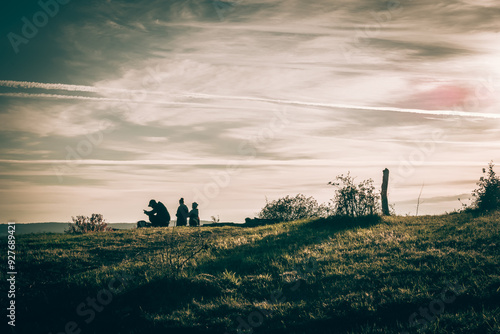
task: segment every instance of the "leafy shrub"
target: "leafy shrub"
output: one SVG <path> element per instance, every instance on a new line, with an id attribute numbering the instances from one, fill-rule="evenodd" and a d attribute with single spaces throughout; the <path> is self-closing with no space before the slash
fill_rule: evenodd
<path id="1" fill-rule="evenodd" d="M 322 215 L 323 206 L 318 205 L 318 202 L 312 197 L 307 197 L 303 194 L 299 194 L 294 197 L 287 196 L 270 202 L 266 200 L 266 204 L 260 212 L 258 216 L 261 219 L 270 219 L 280 221 L 290 221 L 318 216 Z"/>
<path id="2" fill-rule="evenodd" d="M 480 177 L 478 184 L 479 188 L 473 191 L 472 195 L 475 197 L 472 207 L 480 211 L 488 211 L 495 210 L 500 208 L 500 179 L 493 170 L 494 164 L 490 162 L 487 170 L 483 167 L 483 173 L 485 176 Z"/>
<path id="3" fill-rule="evenodd" d="M 368 216 L 378 214 L 380 210 L 379 199 L 379 195 L 375 191 L 372 179 L 365 180 L 356 185 L 349 172 L 346 176 L 340 175 L 336 177 L 336 182 L 330 182 L 327 184 L 339 187 L 335 192 L 333 213 L 336 215 L 354 217 Z"/>
<path id="4" fill-rule="evenodd" d="M 110 231 L 111 229 L 105 221 L 101 214 L 92 214 L 91 217 L 81 216 L 72 217 L 73 223 L 68 225 L 68 229 L 64 232 L 71 234 L 78 234 L 107 231 Z"/>

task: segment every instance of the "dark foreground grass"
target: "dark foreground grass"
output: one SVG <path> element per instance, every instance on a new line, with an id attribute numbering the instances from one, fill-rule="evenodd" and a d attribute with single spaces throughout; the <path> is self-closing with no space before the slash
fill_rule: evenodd
<path id="1" fill-rule="evenodd" d="M 239 330 L 260 333 L 414 333 L 425 331 L 433 333 L 500 333 L 499 213 L 479 217 L 464 213 L 440 216 L 410 217 L 391 217 L 378 221 L 358 221 L 308 220 L 251 228 L 226 227 L 176 228 L 174 235 L 170 229 L 144 229 L 75 236 L 50 234 L 19 236 L 17 240 L 17 306 L 16 333 L 194 333 L 201 332 L 235 333 Z M 186 259 L 201 239 L 210 241 L 211 246 L 188 261 L 183 271 L 175 272 L 169 260 L 171 254 Z M 1 288 L 2 309 L 6 309 L 6 277 L 3 269 Z M 6 240 L 1 240 L 2 260 L 6 264 Z"/>

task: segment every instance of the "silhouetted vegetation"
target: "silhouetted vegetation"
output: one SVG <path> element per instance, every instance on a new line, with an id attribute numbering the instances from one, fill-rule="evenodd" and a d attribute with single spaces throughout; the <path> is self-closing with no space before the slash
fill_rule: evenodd
<path id="1" fill-rule="evenodd" d="M 91 217 L 81 215 L 81 216 L 72 217 L 73 223 L 68 224 L 68 228 L 65 232 L 69 234 L 78 234 L 98 232 L 106 231 L 110 231 L 111 229 L 105 221 L 102 214 L 92 214 Z"/>
<path id="2" fill-rule="evenodd" d="M 330 182 L 327 184 L 336 186 L 335 195 L 330 203 L 326 203 L 318 204 L 317 200 L 312 197 L 307 197 L 303 194 L 299 194 L 294 197 L 288 196 L 270 202 L 266 200 L 266 204 L 259 214 L 259 218 L 272 220 L 280 222 L 311 218 L 324 218 L 334 216 L 359 217 L 372 217 L 377 216 L 380 212 L 380 196 L 375 190 L 372 179 L 364 180 L 356 185 L 353 178 L 349 172 L 346 176 L 342 175 L 337 176 L 335 182 Z"/>
<path id="3" fill-rule="evenodd" d="M 266 200 L 266 204 L 258 215 L 260 219 L 266 219 L 278 221 L 290 221 L 308 218 L 325 216 L 326 212 L 326 206 L 318 204 L 317 200 L 312 197 L 307 197 L 303 194 L 299 194 L 294 197 L 287 196 L 270 202 Z"/>
<path id="4" fill-rule="evenodd" d="M 335 182 L 329 182 L 328 184 L 338 187 L 335 192 L 335 196 L 333 200 L 334 204 L 334 214 L 336 215 L 354 217 L 370 216 L 378 214 L 380 210 L 379 198 L 380 196 L 375 191 L 372 179 L 364 180 L 356 185 L 349 172 L 346 176 L 343 175 L 337 176 Z"/>
<path id="5" fill-rule="evenodd" d="M 490 162 L 487 169 L 483 167 L 483 175 L 477 184 L 479 188 L 473 191 L 474 201 L 472 205 L 472 208 L 482 212 L 496 210 L 500 208 L 500 178 L 496 174 L 493 169 L 494 165 L 493 162 Z"/>

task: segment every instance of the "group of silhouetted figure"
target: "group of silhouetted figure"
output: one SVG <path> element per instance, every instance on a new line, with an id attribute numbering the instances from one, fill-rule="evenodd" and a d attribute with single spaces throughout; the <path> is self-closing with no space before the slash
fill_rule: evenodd
<path id="1" fill-rule="evenodd" d="M 149 218 L 149 223 L 142 220 L 137 223 L 137 227 L 169 227 L 171 217 L 165 205 L 161 202 L 151 199 L 148 206 L 152 208 L 150 211 L 144 210 L 144 214 L 146 214 Z M 198 205 L 195 201 L 192 204 L 192 209 L 190 212 L 188 208 L 184 203 L 184 198 L 179 199 L 179 206 L 176 215 L 177 219 L 176 226 L 188 226 L 188 217 L 189 219 L 189 226 L 200 226 L 199 210 L 197 209 Z"/>

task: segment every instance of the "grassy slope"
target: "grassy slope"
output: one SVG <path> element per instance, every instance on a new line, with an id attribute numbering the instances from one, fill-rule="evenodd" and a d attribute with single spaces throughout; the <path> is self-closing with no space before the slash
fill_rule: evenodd
<path id="1" fill-rule="evenodd" d="M 300 221 L 246 229 L 230 227 L 177 228 L 175 239 L 186 247 L 180 250 L 180 257 L 189 254 L 189 248 L 201 238 L 211 238 L 213 246 L 190 262 L 181 275 L 173 277 L 164 252 L 173 236 L 165 229 L 145 229 L 76 236 L 50 234 L 19 236 L 17 243 L 18 288 L 17 301 L 18 308 L 17 329 L 20 334 L 29 328 L 31 333 L 62 333 L 67 321 L 75 321 L 84 333 L 127 333 L 204 331 L 229 332 L 252 325 L 255 332 L 399 333 L 405 330 L 415 334 L 421 326 L 409 327 L 409 317 L 421 307 L 434 306 L 440 315 L 428 321 L 428 332 L 451 333 L 500 333 L 500 299 L 499 232 L 500 212 L 484 217 L 474 217 L 468 214 L 418 217 L 390 217 L 375 225 L 366 224 L 356 227 L 325 221 Z M 76 312 L 76 307 L 88 297 L 94 297 L 115 278 L 124 273 L 130 277 L 123 292 L 113 295 L 111 302 L 88 325 Z M 455 301 L 441 304 L 443 290 L 452 282 L 459 291 Z M 451 300 L 456 294 L 448 290 L 444 296 Z M 5 279 L 2 275 L 1 290 L 6 291 Z M 6 249 L 5 240 L 1 240 L 1 249 Z M 6 305 L 3 292 L 1 305 Z M 2 251 L 3 264 L 6 259 Z"/>

